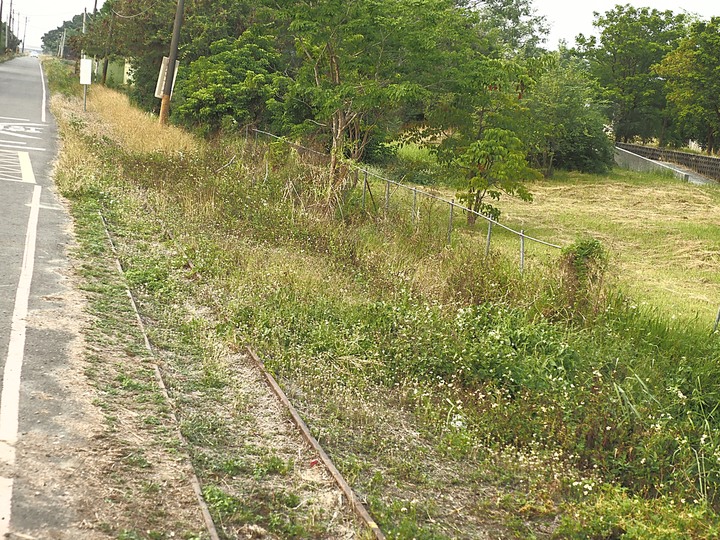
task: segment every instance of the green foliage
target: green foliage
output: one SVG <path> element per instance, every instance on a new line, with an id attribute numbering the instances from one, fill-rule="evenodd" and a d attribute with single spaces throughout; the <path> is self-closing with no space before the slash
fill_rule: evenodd
<path id="1" fill-rule="evenodd" d="M 485 129 L 481 139 L 472 143 L 453 163 L 466 172 L 466 180 L 463 191 L 459 192 L 459 198 L 467 203 L 468 207 L 476 212 L 497 218 L 500 211 L 485 201 L 486 196 L 496 200 L 500 198 L 501 192 L 519 197 L 523 200 L 531 200 L 531 196 L 522 182 L 537 177 L 537 172 L 528 166 L 525 156 L 524 147 L 521 141 L 510 131 L 496 128 Z"/>
<path id="2" fill-rule="evenodd" d="M 554 168 L 593 173 L 602 173 L 610 169 L 613 163 L 613 143 L 605 131 L 606 120 L 597 97 L 600 90 L 575 60 L 561 60 L 538 78 L 537 84 L 530 93 L 527 102 L 527 127 L 521 132 L 528 141 L 532 161 L 547 177 L 552 176 Z"/>
<path id="3" fill-rule="evenodd" d="M 81 88 L 78 78 L 75 76 L 74 71 L 69 65 L 57 59 L 50 59 L 43 61 L 43 68 L 47 74 L 48 82 L 51 92 L 59 93 L 68 96 L 77 96 L 81 95 Z"/>
<path id="4" fill-rule="evenodd" d="M 561 270 L 563 274 L 563 290 L 567 297 L 566 301 L 572 311 L 576 313 L 585 311 L 589 308 L 597 310 L 603 306 L 604 280 L 608 266 L 609 258 L 607 251 L 598 239 L 591 238 L 578 240 L 571 245 L 563 249 L 561 260 Z"/>
<path id="5" fill-rule="evenodd" d="M 573 268 L 577 281 L 583 284 L 596 282 L 602 278 L 608 264 L 608 253 L 598 239 L 591 238 L 577 241 L 571 245 L 563 249 L 563 258 L 566 264 Z"/>
<path id="6" fill-rule="evenodd" d="M 705 149 L 709 152 L 716 151 L 720 146 L 720 119 L 717 114 L 720 109 L 720 75 L 717 69 L 717 59 L 720 52 L 720 17 L 714 17 L 709 22 L 699 21 L 692 25 L 688 35 L 676 50 L 666 56 L 656 68 L 657 73 L 666 78 L 669 89 L 668 99 L 672 105 L 677 119 L 680 140 L 694 139 L 702 142 Z"/>
<path id="7" fill-rule="evenodd" d="M 447 177 L 447 170 L 438 163 L 435 155 L 430 149 L 411 143 L 391 147 L 394 155 L 385 166 L 385 171 L 400 182 L 422 185 L 436 185 L 444 183 L 452 185 L 452 179 Z"/>
<path id="8" fill-rule="evenodd" d="M 8 26 L 9 23 L 0 21 L 0 58 L 4 61 L 17 51 L 18 47 L 21 45 L 22 41 L 19 37 L 15 35 L 14 29 L 10 28 L 8 36 L 6 36 Z M 7 37 L 8 48 L 5 48 L 5 38 Z"/>
<path id="9" fill-rule="evenodd" d="M 468 0 L 458 3 L 472 5 L 481 11 L 481 23 L 479 28 L 485 41 L 484 45 L 488 54 L 495 56 L 518 56 L 530 57 L 542 54 L 541 44 L 546 38 L 549 32 L 546 18 L 537 14 L 530 0 L 484 0 L 480 2 L 476 0 Z"/>
<path id="10" fill-rule="evenodd" d="M 588 38 L 580 34 L 577 39 L 579 49 L 583 56 L 590 61 L 591 69 L 605 90 L 605 97 L 612 106 L 610 112 L 616 139 L 626 141 L 638 136 L 644 140 L 658 137 L 661 141 L 666 137 L 665 93 L 664 82 L 651 70 L 652 66 L 661 61 L 664 56 L 675 48 L 686 31 L 686 15 L 646 8 L 636 8 L 629 5 L 618 5 L 603 14 L 597 14 L 594 24 L 600 31 L 599 40 L 593 36 Z"/>
<path id="11" fill-rule="evenodd" d="M 294 96 L 310 105 L 314 121 L 329 128 L 332 172 L 336 170 L 338 158 L 344 155 L 360 160 L 375 131 L 385 132 L 400 127 L 397 111 L 408 103 L 417 102 L 429 94 L 423 75 L 429 75 L 429 61 L 448 50 L 447 46 L 436 49 L 432 41 L 448 20 L 461 18 L 461 14 L 448 0 L 430 0 L 422 3 L 422 8 L 397 0 L 350 1 L 324 0 L 310 5 L 300 2 L 290 13 L 292 20 L 287 30 L 294 39 L 298 61 Z M 446 33 L 441 39 L 451 42 L 458 33 Z M 433 56 L 421 59 L 418 55 L 424 52 Z M 437 70 L 437 63 L 431 67 Z"/>
<path id="12" fill-rule="evenodd" d="M 291 79 L 281 74 L 281 56 L 275 49 L 272 36 L 258 35 L 249 29 L 233 42 L 227 39 L 215 42 L 211 47 L 210 55 L 199 59 L 191 64 L 179 85 L 178 96 L 179 105 L 176 110 L 180 120 L 192 126 L 201 126 L 212 133 L 218 131 L 223 127 L 231 126 L 239 127 L 247 125 L 274 126 L 276 131 L 283 132 L 281 100 L 285 98 Z"/>
<path id="13" fill-rule="evenodd" d="M 629 495 L 626 490 L 606 486 L 595 500 L 582 504 L 575 511 L 573 516 L 564 518 L 554 536 L 559 539 L 570 540 L 629 538 L 638 540 L 675 539 L 690 539 L 701 540 L 718 538 L 718 529 L 720 525 L 716 516 L 704 505 L 693 506 L 679 510 L 682 505 L 679 501 L 655 500 L 644 500 L 640 497 Z"/>
<path id="14" fill-rule="evenodd" d="M 75 59 L 79 58 L 80 50 L 77 38 L 82 34 L 83 22 L 83 13 L 75 15 L 71 20 L 62 22 L 64 23 L 55 29 L 45 33 L 42 37 L 43 51 L 48 54 L 58 55 L 59 45 L 65 32 L 65 49 L 63 58 L 70 59 Z"/>

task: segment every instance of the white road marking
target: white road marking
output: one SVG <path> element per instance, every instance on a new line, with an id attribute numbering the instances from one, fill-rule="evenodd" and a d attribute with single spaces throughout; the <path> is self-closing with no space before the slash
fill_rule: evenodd
<path id="1" fill-rule="evenodd" d="M 18 137 L 20 138 L 41 140 L 40 135 L 43 130 L 43 124 L 27 122 L 0 122 L 0 134 L 7 136 Z"/>
<path id="2" fill-rule="evenodd" d="M 19 159 L 19 152 L 15 151 L 10 152 L 0 149 L 0 180 L 15 182 L 23 182 L 22 172 Z"/>
<path id="3" fill-rule="evenodd" d="M 45 148 L 35 147 L 27 147 L 27 143 L 10 141 L 0 141 L 0 148 L 9 148 L 19 150 L 23 150 L 38 151 L 45 152 L 46 150 Z"/>
<path id="4" fill-rule="evenodd" d="M 0 116 L 0 120 L 7 120 L 25 122 L 30 122 L 30 120 L 28 119 L 16 118 L 8 117 L 4 117 Z"/>
<path id="5" fill-rule="evenodd" d="M 43 94 L 42 95 L 41 116 L 41 120 L 44 124 L 46 121 L 46 116 L 47 98 L 45 82 L 43 69 L 41 63 L 38 63 L 40 70 L 41 82 Z"/>
<path id="6" fill-rule="evenodd" d="M 18 437 L 20 386 L 26 335 L 26 320 L 29 308 L 29 299 L 34 267 L 37 234 L 42 186 L 34 185 L 21 272 L 16 295 L 7 357 L 3 374 L 2 391 L 0 398 L 0 456 L 5 464 L 12 467 L 15 463 L 15 445 Z M 0 538 L 4 538 L 9 532 L 12 503 L 13 478 L 0 477 Z"/>
<path id="7" fill-rule="evenodd" d="M 22 177 L 22 181 L 26 183 L 35 184 L 36 181 L 29 155 L 27 152 L 18 152 L 18 154 L 21 170 Z"/>

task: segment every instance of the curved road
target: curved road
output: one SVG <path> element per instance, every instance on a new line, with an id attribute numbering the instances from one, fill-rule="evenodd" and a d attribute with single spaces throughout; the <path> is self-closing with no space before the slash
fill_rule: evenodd
<path id="1" fill-rule="evenodd" d="M 37 58 L 24 57 L 0 64 L 0 353 L 2 384 L 0 403 L 0 538 L 63 538 L 75 519 L 67 499 L 70 495 L 53 471 L 74 466 L 67 441 L 73 440 L 76 447 L 82 444 L 81 437 L 68 428 L 69 423 L 79 424 L 82 407 L 69 398 L 68 353 L 78 333 L 67 314 L 72 308 L 70 288 L 66 282 L 69 218 L 54 193 L 51 178 L 52 163 L 56 154 L 56 130 L 47 108 L 45 81 Z"/>

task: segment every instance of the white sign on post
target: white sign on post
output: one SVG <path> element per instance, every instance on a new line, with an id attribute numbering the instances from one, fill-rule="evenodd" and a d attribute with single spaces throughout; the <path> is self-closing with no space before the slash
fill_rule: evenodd
<path id="1" fill-rule="evenodd" d="M 155 93 L 155 97 L 162 100 L 164 89 L 167 74 L 169 61 L 169 57 L 163 57 L 163 59 L 157 83 Z M 173 84 L 171 88 L 171 96 L 174 88 L 174 84 L 177 77 L 177 73 L 179 68 L 180 62 L 176 60 L 173 80 Z"/>
<path id="2" fill-rule="evenodd" d="M 92 81 L 92 77 L 93 59 L 81 59 L 80 64 L 80 85 L 91 85 Z"/>

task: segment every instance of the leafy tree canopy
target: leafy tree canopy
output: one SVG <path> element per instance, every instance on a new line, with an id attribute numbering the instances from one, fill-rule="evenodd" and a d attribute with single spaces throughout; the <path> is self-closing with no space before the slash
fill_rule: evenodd
<path id="1" fill-rule="evenodd" d="M 676 48 L 679 41 L 686 33 L 686 15 L 646 8 L 636 8 L 628 5 L 619 5 L 603 14 L 595 13 L 595 25 L 600 31 L 599 40 L 593 36 L 588 38 L 581 34 L 576 39 L 579 52 L 590 61 L 592 71 L 605 90 L 605 97 L 611 106 L 610 112 L 616 139 L 626 141 L 636 137 L 644 139 L 663 138 L 665 102 L 665 88 L 662 80 L 652 71 L 651 67 L 662 60 L 665 55 Z"/>
<path id="2" fill-rule="evenodd" d="M 666 56 L 656 68 L 656 72 L 666 80 L 669 91 L 668 97 L 678 122 L 678 127 L 683 139 L 695 139 L 702 142 L 705 148 L 710 152 L 716 151 L 720 145 L 720 70 L 717 65 L 720 54 L 720 17 L 715 17 L 708 21 L 698 21 L 691 26 L 688 36 L 682 40 L 678 48 Z"/>

